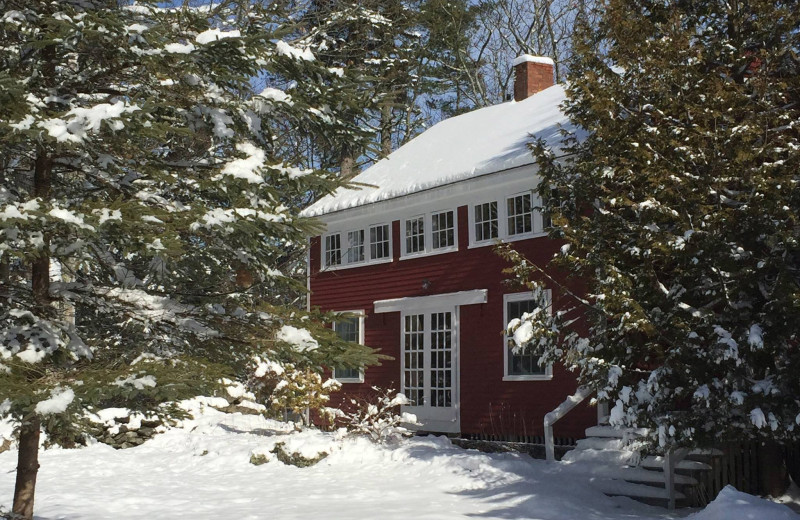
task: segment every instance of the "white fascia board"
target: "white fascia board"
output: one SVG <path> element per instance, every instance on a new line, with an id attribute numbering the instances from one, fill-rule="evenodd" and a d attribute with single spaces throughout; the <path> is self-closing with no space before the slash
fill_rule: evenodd
<path id="1" fill-rule="evenodd" d="M 488 289 L 478 289 L 476 290 L 464 291 L 425 296 L 380 300 L 374 302 L 374 313 L 382 313 L 441 308 L 450 308 L 465 305 L 487 303 Z"/>
<path id="2" fill-rule="evenodd" d="M 454 209 L 462 205 L 488 200 L 487 193 L 498 191 L 509 194 L 529 189 L 536 189 L 540 180 L 537 164 L 529 164 L 507 170 L 479 176 L 398 197 L 321 215 L 316 218 L 328 226 L 329 230 L 347 227 L 349 221 L 376 223 L 389 222 L 402 219 L 417 214 L 447 209 Z"/>

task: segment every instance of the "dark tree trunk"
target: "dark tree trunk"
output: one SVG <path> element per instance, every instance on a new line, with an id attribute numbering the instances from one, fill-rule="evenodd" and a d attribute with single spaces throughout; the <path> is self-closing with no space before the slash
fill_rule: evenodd
<path id="1" fill-rule="evenodd" d="M 40 422 L 38 417 L 33 416 L 21 426 L 19 437 L 19 450 L 13 506 L 12 512 L 28 520 L 33 517 L 33 509 L 36 480 L 39 466 L 38 461 L 38 453 L 40 430 Z M 50 268 L 49 245 L 49 238 L 45 235 L 42 255 L 33 261 L 31 267 L 32 290 L 35 304 L 34 313 L 44 318 L 51 318 L 50 280 L 49 275 Z M 41 150 L 35 162 L 34 175 L 34 195 L 46 200 L 50 198 L 52 167 L 52 160 Z"/>
<path id="2" fill-rule="evenodd" d="M 767 442 L 761 445 L 759 452 L 759 472 L 761 477 L 760 488 L 762 494 L 766 496 L 778 497 L 784 494 L 788 488 L 789 482 L 784 447 L 775 442 Z"/>
<path id="3" fill-rule="evenodd" d="M 40 432 L 40 423 L 38 417 L 34 416 L 23 424 L 20 430 L 18 460 L 12 512 L 26 519 L 33 519 L 35 488 L 39 465 L 38 460 L 38 455 Z"/>

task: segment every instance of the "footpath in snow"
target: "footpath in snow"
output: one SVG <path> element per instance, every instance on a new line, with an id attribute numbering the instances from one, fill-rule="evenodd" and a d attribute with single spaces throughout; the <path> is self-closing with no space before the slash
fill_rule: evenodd
<path id="1" fill-rule="evenodd" d="M 800 520 L 789 508 L 726 488 L 705 510 L 670 512 L 622 498 L 610 498 L 591 488 L 587 478 L 565 463 L 550 464 L 518 454 L 486 454 L 456 447 L 443 437 L 419 437 L 384 446 L 338 432 L 294 431 L 293 426 L 254 415 L 225 414 L 194 402 L 195 418 L 133 449 L 116 450 L 101 443 L 77 450 L 53 449 L 42 452 L 36 500 L 36 519 L 113 520 L 153 518 L 172 519 L 411 519 L 415 520 L 469 518 L 486 519 L 611 520 L 687 518 L 691 520 Z M 287 465 L 275 459 L 261 465 L 250 464 L 252 454 L 269 453 L 279 441 L 289 450 L 311 457 L 323 451 L 330 454 L 314 466 L 303 468 Z M 0 510 L 9 510 L 13 492 L 16 450 L 0 454 Z"/>

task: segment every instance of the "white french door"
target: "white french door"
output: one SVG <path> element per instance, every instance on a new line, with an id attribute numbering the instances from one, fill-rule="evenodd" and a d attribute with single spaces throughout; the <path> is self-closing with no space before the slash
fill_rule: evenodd
<path id="1" fill-rule="evenodd" d="M 403 407 L 403 411 L 415 414 L 422 430 L 438 432 L 454 433 L 460 431 L 458 371 L 458 337 L 457 308 L 422 312 L 404 312 L 402 316 L 402 358 L 401 362 L 402 378 L 402 391 L 411 402 L 408 406 Z"/>

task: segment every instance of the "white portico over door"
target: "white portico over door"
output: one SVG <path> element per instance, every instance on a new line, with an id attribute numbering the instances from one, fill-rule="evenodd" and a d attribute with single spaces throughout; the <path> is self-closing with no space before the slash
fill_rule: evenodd
<path id="1" fill-rule="evenodd" d="M 459 306 L 486 302 L 486 289 L 453 293 L 376 301 L 375 312 L 401 312 L 400 347 L 400 372 L 401 390 L 411 402 L 403 411 L 415 414 L 422 430 L 435 432 L 456 433 L 460 431 L 459 325 Z"/>

